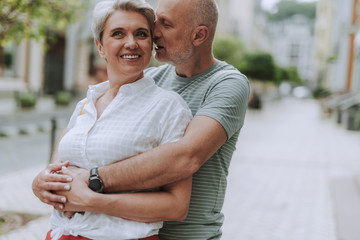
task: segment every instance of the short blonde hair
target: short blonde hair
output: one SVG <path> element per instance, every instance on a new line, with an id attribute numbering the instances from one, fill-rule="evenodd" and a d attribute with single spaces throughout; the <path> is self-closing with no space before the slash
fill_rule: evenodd
<path id="1" fill-rule="evenodd" d="M 147 20 L 151 31 L 151 36 L 153 36 L 154 22 L 155 24 L 156 16 L 154 10 L 145 0 L 104 0 L 106 1 L 101 1 L 95 5 L 93 12 L 92 24 L 91 28 L 93 33 L 94 39 L 102 43 L 102 37 L 107 19 L 116 11 L 121 10 L 126 11 L 130 11 L 139 13 L 144 16 Z"/>

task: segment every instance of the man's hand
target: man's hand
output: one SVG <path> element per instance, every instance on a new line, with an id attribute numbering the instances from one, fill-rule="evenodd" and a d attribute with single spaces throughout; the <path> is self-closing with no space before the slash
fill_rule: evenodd
<path id="1" fill-rule="evenodd" d="M 90 174 L 88 170 L 83 169 L 71 166 L 70 167 L 61 169 L 62 174 L 73 177 L 73 181 L 70 183 L 71 187 L 71 191 L 66 191 L 62 190 L 56 191 L 56 194 L 66 197 L 67 201 L 65 205 L 63 210 L 68 211 L 74 212 L 78 212 L 85 211 L 86 206 L 87 208 L 88 201 L 94 193 L 88 186 L 88 180 Z"/>
<path id="2" fill-rule="evenodd" d="M 64 204 L 66 201 L 66 197 L 57 194 L 52 191 L 64 190 L 68 191 L 70 188 L 69 182 L 73 181 L 71 176 L 70 176 L 59 173 L 63 167 L 67 167 L 69 165 L 69 161 L 64 163 L 58 163 L 50 164 L 35 177 L 32 184 L 32 189 L 34 194 L 43 202 L 47 204 L 52 205 L 55 209 L 60 210 L 64 209 Z"/>

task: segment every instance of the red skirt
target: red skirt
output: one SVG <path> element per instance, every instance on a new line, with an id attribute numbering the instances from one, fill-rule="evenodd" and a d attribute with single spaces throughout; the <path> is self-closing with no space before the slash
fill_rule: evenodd
<path id="1" fill-rule="evenodd" d="M 61 236 L 59 240 L 92 240 L 81 236 L 64 235 L 63 235 L 64 236 Z M 153 235 L 155 236 L 152 236 L 144 238 L 138 239 L 133 239 L 136 240 L 159 240 L 159 239 L 158 235 Z M 51 240 L 50 233 L 51 235 L 51 229 L 47 234 L 46 239 L 44 240 Z"/>

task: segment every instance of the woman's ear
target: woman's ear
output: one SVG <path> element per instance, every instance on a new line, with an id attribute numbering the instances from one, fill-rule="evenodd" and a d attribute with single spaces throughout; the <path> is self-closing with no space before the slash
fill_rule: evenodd
<path id="1" fill-rule="evenodd" d="M 99 55 L 106 60 L 105 53 L 102 45 L 97 39 L 95 42 L 98 49 Z"/>
<path id="2" fill-rule="evenodd" d="M 199 26 L 194 30 L 193 35 L 193 42 L 194 46 L 198 46 L 205 42 L 208 39 L 209 35 L 209 29 L 205 26 Z"/>

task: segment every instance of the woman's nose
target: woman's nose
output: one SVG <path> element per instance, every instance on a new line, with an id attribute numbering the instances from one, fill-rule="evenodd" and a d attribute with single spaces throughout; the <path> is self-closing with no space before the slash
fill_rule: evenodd
<path id="1" fill-rule="evenodd" d="M 138 45 L 135 38 L 133 36 L 129 36 L 126 41 L 125 46 L 126 48 L 131 49 L 135 49 L 139 46 Z"/>

